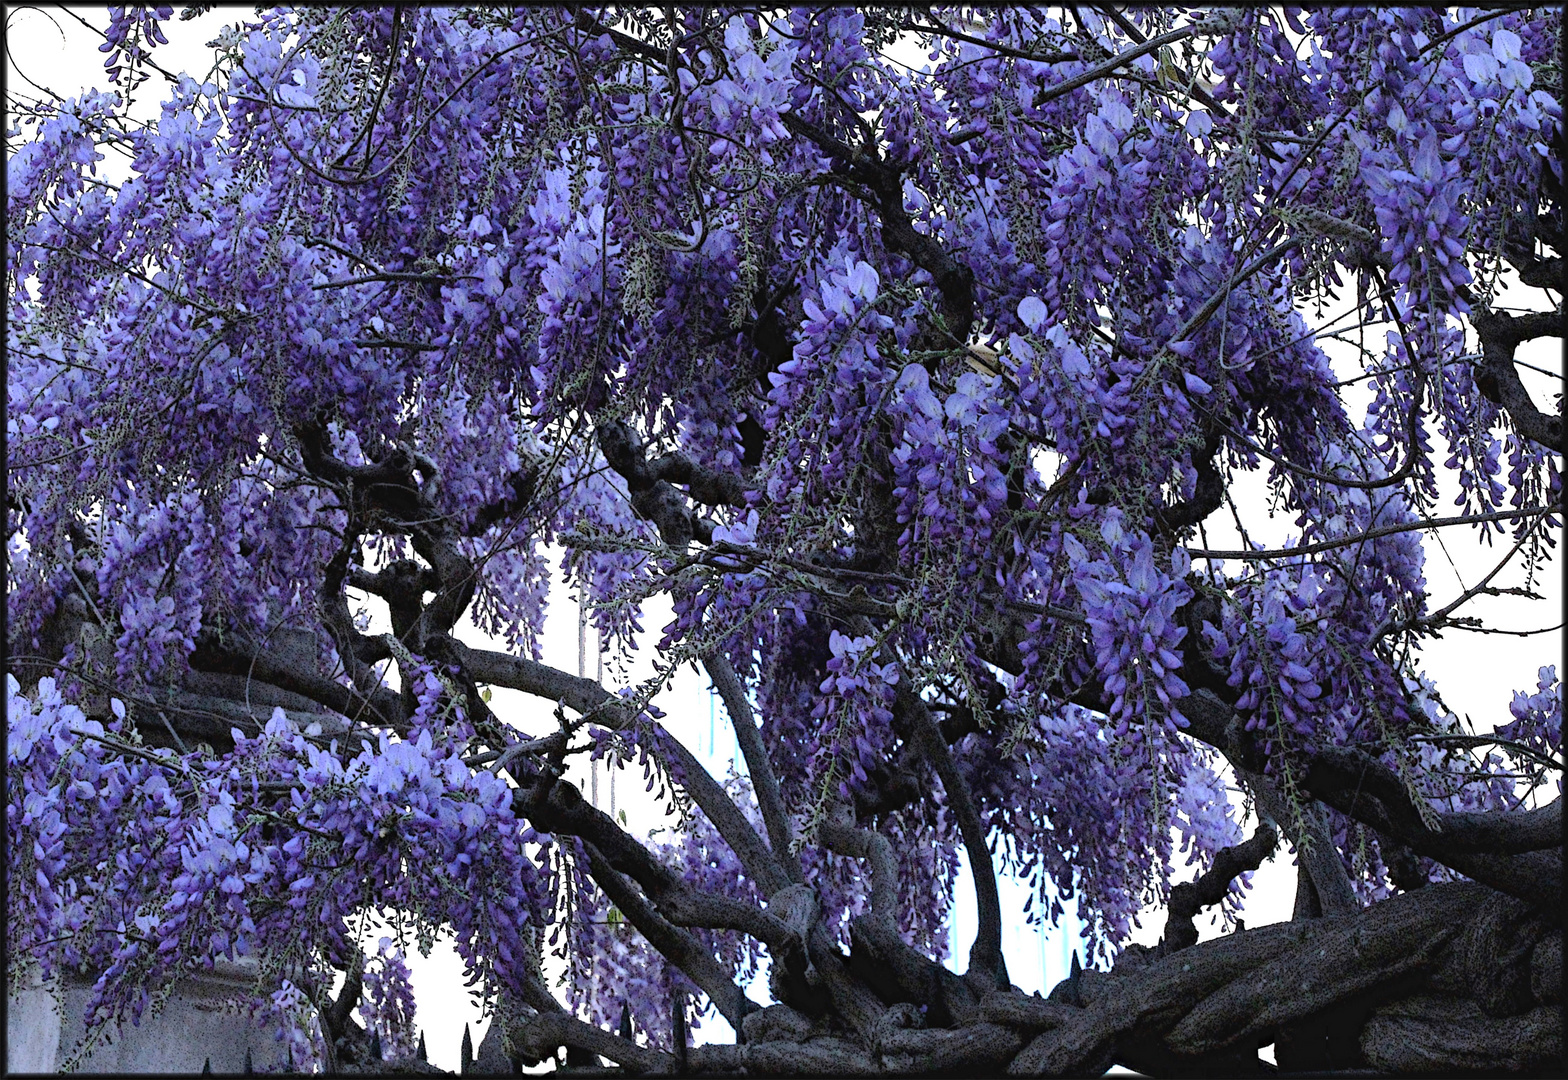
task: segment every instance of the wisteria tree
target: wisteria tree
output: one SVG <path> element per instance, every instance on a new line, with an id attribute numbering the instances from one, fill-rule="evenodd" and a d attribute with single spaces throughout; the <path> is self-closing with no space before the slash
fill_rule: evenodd
<path id="1" fill-rule="evenodd" d="M 104 48 L 119 91 L 24 107 L 8 139 L 8 955 L 95 978 L 91 1022 L 139 1017 L 180 976 L 244 955 L 300 1066 L 413 1069 L 404 949 L 446 927 L 499 1016 L 485 1060 L 699 1074 L 1097 1074 L 1116 1062 L 1157 1076 L 1241 1073 L 1316 1069 L 1550 1071 L 1561 1059 L 1561 694 L 1554 667 L 1470 728 L 1420 666 L 1422 641 L 1476 627 L 1471 600 L 1548 575 L 1561 519 L 1561 405 L 1526 384 L 1520 344 L 1563 332 L 1562 10 L 1163 10 L 1064 8 L 281 9 L 222 32 L 210 81 L 168 75 L 158 60 L 168 8 L 116 8 Z M 654 595 L 673 602 L 652 679 L 619 691 L 540 663 L 539 636 L 558 573 L 584 598 L 613 671 Z M 1059 919 L 1060 900 L 1003 912 L 996 882 L 1005 871 L 1080 905 L 1086 964 L 1044 998 L 1016 990 L 1001 955 L 1003 919 Z M 705 671 L 735 728 L 744 775 L 715 777 L 660 722 L 659 691 L 683 663 Z M 639 768 L 682 823 L 676 839 L 653 842 L 590 804 L 564 773 L 585 759 Z M 1300 865 L 1294 920 L 1243 928 L 1247 874 L 1278 849 Z M 1428 596 L 1422 536 L 1492 544 L 1488 576 L 1459 595 Z M 946 927 L 962 857 L 971 866 L 979 931 L 951 964 Z M 692 1046 L 689 1016 L 713 1008 L 738 1032 L 734 1043 Z M 1151 903 L 1170 912 L 1158 947 L 1128 946 L 1132 918 Z M 496 686 L 532 694 L 536 707 L 502 721 L 489 706 Z M 1504 281 L 1546 290 L 1538 312 L 1502 310 Z M 400 938 L 368 956 L 358 930 L 372 912 Z M 168 92 L 157 122 L 131 122 L 129 97 Z M 1291 522 L 1282 547 L 1247 539 L 1267 513 Z M 1228 933 L 1200 943 L 1193 917 L 1217 905 Z M 1225 784 L 1240 784 L 1261 825 L 1249 838 Z M 130 159 L 125 183 L 97 174 L 108 155 Z M 469 617 L 494 648 L 458 640 Z"/>

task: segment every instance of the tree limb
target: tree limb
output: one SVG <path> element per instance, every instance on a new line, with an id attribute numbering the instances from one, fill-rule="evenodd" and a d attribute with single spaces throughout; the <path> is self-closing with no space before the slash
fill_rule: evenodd
<path id="1" fill-rule="evenodd" d="M 370 696 L 313 673 L 300 671 L 295 666 L 279 662 L 271 653 L 261 649 L 251 653 L 238 651 L 222 646 L 214 633 L 203 631 L 197 637 L 189 662 L 193 669 L 253 678 L 310 699 L 350 719 L 368 722 L 395 730 L 401 727 L 401 708 L 397 693 L 383 686 Z"/>
<path id="2" fill-rule="evenodd" d="M 930 1026 L 964 1025 L 982 1020 L 975 991 L 964 979 L 907 944 L 893 921 L 862 915 L 850 921 L 852 947 L 850 969 L 884 1000 L 917 1003 L 926 1008 L 925 1022 Z"/>
<path id="3" fill-rule="evenodd" d="M 1168 904 L 1168 920 L 1159 948 L 1164 953 L 1174 952 L 1197 943 L 1199 934 L 1192 921 L 1203 907 L 1219 903 L 1228 892 L 1231 882 L 1243 872 L 1256 870 L 1277 848 L 1278 833 L 1269 823 L 1263 822 L 1247 842 L 1220 850 L 1215 856 L 1212 867 L 1194 882 L 1179 884 L 1172 888 Z"/>
<path id="4" fill-rule="evenodd" d="M 431 500 L 439 485 L 439 474 L 427 476 L 424 489 L 414 480 L 414 469 L 423 458 L 427 472 L 435 468 L 414 448 L 400 443 L 373 465 L 351 466 L 327 450 L 325 422 L 319 418 L 294 428 L 306 471 L 343 491 L 353 492 L 346 508 L 352 518 L 363 515 L 378 517 L 407 532 L 417 553 L 429 563 L 438 583 L 435 597 L 423 607 L 409 647 L 423 652 L 423 638 L 432 633 L 450 633 L 471 601 L 477 580 L 474 564 L 457 548 L 450 523 Z M 345 556 L 342 570 L 329 570 L 328 585 L 348 569 Z"/>
<path id="5" fill-rule="evenodd" d="M 1046 103 L 1107 75 L 1127 65 L 1137 58 L 1162 47 L 1177 42 L 1209 27 L 1205 24 L 1194 23 L 1168 32 L 1123 51 L 1092 67 L 1079 75 L 1042 89 L 1036 93 L 1032 103 L 1033 108 L 1038 109 Z"/>
<path id="6" fill-rule="evenodd" d="M 1426 826 L 1397 774 L 1381 761 L 1362 751 L 1346 747 L 1327 747 L 1314 754 L 1305 780 L 1317 792 L 1370 797 L 1380 802 L 1383 814 L 1397 825 L 1398 833 L 1407 843 L 1418 841 L 1425 847 L 1442 849 L 1446 853 L 1516 854 L 1562 846 L 1562 797 L 1534 810 L 1474 812 L 1434 811 L 1436 829 Z"/>
<path id="7" fill-rule="evenodd" d="M 985 831 L 967 783 L 959 773 L 947 746 L 924 701 L 901 681 L 898 685 L 894 703 L 895 712 L 904 717 L 926 757 L 941 780 L 967 850 L 976 892 L 978 925 L 969 960 L 971 970 L 994 981 L 999 989 L 1008 986 L 1005 964 L 1001 951 L 1001 920 L 998 890 Z"/>
<path id="8" fill-rule="evenodd" d="M 694 539 L 706 544 L 712 542 L 712 523 L 696 515 L 687 504 L 686 497 L 645 460 L 645 449 L 641 439 L 624 420 L 599 425 L 596 432 L 597 442 L 608 464 L 625 480 L 633 507 L 640 516 L 654 524 L 665 544 L 682 553 Z"/>
<path id="9" fill-rule="evenodd" d="M 570 675 L 537 662 L 494 651 L 472 649 L 453 639 L 452 653 L 477 682 L 499 685 L 553 699 L 606 727 L 619 730 L 633 721 L 629 711 L 596 681 Z M 778 859 L 716 781 L 686 747 L 665 732 L 660 748 L 680 770 L 680 781 L 738 857 L 746 871 L 769 895 L 792 883 Z"/>
<path id="10" fill-rule="evenodd" d="M 742 682 L 727 658 L 716 651 L 704 658 L 704 664 L 729 713 L 764 820 L 773 854 L 792 883 L 800 883 L 802 879 L 798 858 L 791 853 L 792 829 L 780 789 Z"/>
<path id="11" fill-rule="evenodd" d="M 1525 824 L 1509 824 L 1515 812 L 1497 811 L 1452 819 L 1454 836 L 1448 836 L 1449 814 L 1434 811 L 1438 830 L 1429 830 L 1393 772 L 1366 753 L 1348 748 L 1323 748 L 1317 752 L 1299 782 L 1304 791 L 1336 810 L 1479 882 L 1554 911 L 1561 901 L 1561 855 L 1559 851 L 1538 850 L 1502 855 L 1454 847 L 1454 838 L 1510 838 L 1511 842 L 1528 843 L 1545 834 L 1553 812 L 1535 811 Z M 1188 734 L 1221 751 L 1240 774 L 1263 769 L 1265 759 L 1260 747 L 1244 735 L 1239 715 L 1210 689 L 1201 688 L 1176 703 L 1189 722 Z M 1484 819 L 1496 819 L 1500 824 L 1481 824 Z M 1283 827 L 1289 822 L 1275 817 Z"/>
<path id="12" fill-rule="evenodd" d="M 1279 952 L 1273 962 L 1250 977 L 1232 980 L 1208 994 L 1173 1027 L 1164 1041 L 1175 1051 L 1187 1054 L 1255 1043 L 1283 1025 L 1321 1011 L 1341 1000 L 1364 993 L 1377 985 L 1397 982 L 1419 970 L 1433 970 L 1441 958 L 1441 950 L 1459 933 L 1485 891 L 1473 884 L 1448 884 L 1395 897 L 1352 917 L 1277 925 L 1302 928 L 1295 947 Z M 1236 936 L 1249 937 L 1276 929 L 1267 927 Z"/>
<path id="13" fill-rule="evenodd" d="M 522 1049 L 531 1056 L 541 1060 L 552 1058 L 557 1048 L 564 1046 L 575 1047 L 609 1059 L 638 1074 L 653 1075 L 674 1075 L 676 1062 L 673 1056 L 616 1036 L 563 1011 L 550 1013 L 541 1012 L 517 1025 L 517 1037 Z"/>
<path id="14" fill-rule="evenodd" d="M 1291 840 L 1301 864 L 1309 876 L 1325 915 L 1347 914 L 1360 910 L 1361 906 L 1318 807 L 1308 799 L 1299 807 L 1291 806 L 1270 780 L 1260 772 L 1255 772 L 1233 763 L 1237 773 L 1257 798 L 1260 810 L 1275 822 Z"/>
<path id="15" fill-rule="evenodd" d="M 1517 316 L 1481 309 L 1472 312 L 1471 319 L 1482 346 L 1483 360 L 1476 373 L 1476 384 L 1486 398 L 1505 409 L 1521 435 L 1556 453 L 1562 453 L 1562 417 L 1544 413 L 1536 407 L 1520 377 L 1514 363 L 1515 350 L 1522 341 L 1544 336 L 1562 336 L 1564 332 L 1564 312 L 1560 306 L 1555 312 L 1538 312 Z"/>
<path id="16" fill-rule="evenodd" d="M 672 924 L 622 875 L 610 865 L 594 844 L 583 840 L 591 874 L 607 896 L 658 952 L 692 978 L 736 1030 L 740 1030 L 743 1016 L 761 1007 L 750 1001 L 732 977 L 691 933 Z"/>
<path id="17" fill-rule="evenodd" d="M 904 207 L 901 169 L 851 147 L 793 112 L 781 114 L 780 121 L 788 130 L 807 139 L 834 160 L 835 171 L 866 187 L 875 198 L 876 208 L 882 220 L 882 241 L 889 250 L 902 253 L 932 277 L 941 297 L 948 344 L 960 347 L 966 345 L 974 323 L 974 271 L 962 262 L 937 237 L 917 231 Z"/>
<path id="18" fill-rule="evenodd" d="M 898 880 L 897 865 L 891 845 L 887 838 L 875 830 L 855 827 L 848 807 L 840 804 L 837 815 L 831 815 L 818 826 L 818 838 L 825 847 L 841 855 L 864 860 L 870 868 L 871 886 L 871 917 L 882 922 L 896 925 L 898 905 Z"/>
<path id="19" fill-rule="evenodd" d="M 800 948 L 801 935 L 776 915 L 740 900 L 695 890 L 657 859 L 614 820 L 583 799 L 576 787 L 567 781 L 525 776 L 519 779 L 519 788 L 513 802 L 542 831 L 578 837 L 592 847 L 604 864 L 635 881 L 669 921 L 676 925 L 736 930 L 751 935 L 779 953 Z M 548 790 L 541 799 L 535 788 L 548 783 Z"/>

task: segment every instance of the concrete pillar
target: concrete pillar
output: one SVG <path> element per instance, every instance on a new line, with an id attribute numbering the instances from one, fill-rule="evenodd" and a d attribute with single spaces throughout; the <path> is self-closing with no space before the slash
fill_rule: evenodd
<path id="1" fill-rule="evenodd" d="M 248 1050 L 255 1070 L 286 1064 L 286 1051 L 263 1020 L 254 1019 L 240 1002 L 254 988 L 255 962 L 221 963 L 213 972 L 179 980 L 160 1010 L 144 1014 L 139 1025 L 113 1025 L 98 1037 L 92 1049 L 76 1063 L 75 1071 L 107 1074 L 200 1073 L 209 1059 L 214 1073 L 242 1073 Z M 8 1071 L 51 1072 L 58 1070 L 79 1050 L 84 1036 L 83 1014 L 92 989 L 87 981 L 66 978 L 51 986 L 43 986 L 36 977 L 8 1002 Z"/>
<path id="2" fill-rule="evenodd" d="M 6 1072 L 15 1073 L 53 1072 L 56 1068 L 61 1029 L 61 1017 L 57 1000 L 45 985 L 35 965 L 16 975 L 16 989 L 8 995 Z"/>

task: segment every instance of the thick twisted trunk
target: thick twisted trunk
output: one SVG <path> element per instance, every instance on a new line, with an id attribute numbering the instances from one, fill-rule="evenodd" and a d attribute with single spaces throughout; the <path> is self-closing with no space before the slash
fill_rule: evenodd
<path id="1" fill-rule="evenodd" d="M 1445 883 L 1387 900 L 1357 913 L 1267 926 L 1183 948 L 1129 949 L 1111 972 L 1084 971 L 1077 976 L 1077 993 L 1048 1000 L 1014 990 L 991 992 L 960 1010 L 941 1009 L 942 1027 L 933 1023 L 944 990 L 938 978 L 925 982 L 923 1001 L 917 979 L 876 987 L 893 1000 L 867 1032 L 829 1015 L 814 1021 L 782 1005 L 747 1016 L 743 1044 L 697 1048 L 687 1061 L 690 1074 L 825 1075 L 1096 1075 L 1116 1063 L 1154 1076 L 1260 1075 L 1274 1070 L 1258 1058 L 1259 1047 L 1276 1044 L 1282 1070 L 1361 1070 L 1397 1073 L 1511 1072 L 1544 1076 L 1561 1064 L 1561 930 L 1527 905 L 1477 883 Z M 606 1034 L 542 1019 L 525 1036 L 536 1052 L 550 1039 L 602 1052 Z M 635 1069 L 650 1064 L 629 1052 L 617 1058 Z"/>

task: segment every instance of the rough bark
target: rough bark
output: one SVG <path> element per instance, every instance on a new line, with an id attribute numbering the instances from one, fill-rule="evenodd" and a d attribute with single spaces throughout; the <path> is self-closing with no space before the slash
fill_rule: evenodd
<path id="1" fill-rule="evenodd" d="M 1115 1063 L 1160 1076 L 1261 1075 L 1270 1071 L 1257 1057 L 1258 1047 L 1282 1041 L 1296 1061 L 1308 1067 L 1396 1072 L 1547 1072 L 1561 1057 L 1560 981 L 1561 933 L 1525 904 L 1474 883 L 1450 883 L 1396 897 L 1357 913 L 1247 930 L 1162 955 L 1160 950 L 1129 950 L 1111 972 L 1082 971 L 1070 1000 L 1047 1000 L 1012 990 L 992 991 L 957 1014 L 942 1017 L 907 1000 L 879 1007 L 861 991 L 857 1007 L 864 1025 L 845 1030 L 826 1015 L 815 1019 L 781 1004 L 745 1015 L 741 1045 L 700 1047 L 690 1052 L 687 1068 L 692 1075 L 988 1075 L 1051 1076 L 1096 1075 Z M 635 1055 L 614 1036 L 571 1019 L 531 1020 L 529 1053 L 543 1057 L 560 1045 L 590 1049 L 639 1071 L 665 1072 L 674 1059 L 646 1051 Z M 1502 991 L 1485 989 L 1477 977 L 1497 970 Z M 928 983 L 921 992 L 927 1003 L 943 992 Z M 865 918 L 856 924 L 858 936 L 880 921 Z M 833 980 L 854 978 L 835 961 Z M 948 972 L 959 996 L 968 989 Z"/>

